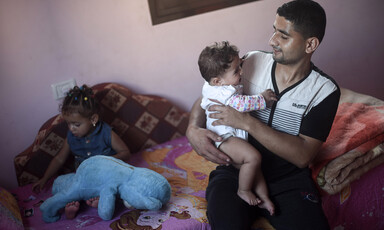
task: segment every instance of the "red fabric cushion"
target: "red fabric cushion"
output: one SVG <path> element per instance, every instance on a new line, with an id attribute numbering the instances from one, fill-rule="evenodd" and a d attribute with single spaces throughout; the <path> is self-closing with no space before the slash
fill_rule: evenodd
<path id="1" fill-rule="evenodd" d="M 102 120 L 111 125 L 113 129 L 129 147 L 131 152 L 134 153 L 146 148 L 171 140 L 184 135 L 188 124 L 188 113 L 181 110 L 166 99 L 156 96 L 136 94 L 122 85 L 114 83 L 101 83 L 92 87 L 95 93 L 95 97 L 99 100 L 102 108 L 100 116 Z M 18 182 L 20 186 L 35 182 L 42 177 L 52 158 L 59 152 L 64 141 L 68 129 L 60 114 L 50 119 L 42 125 L 33 144 L 27 149 L 15 157 L 14 161 Z M 65 164 L 63 168 L 59 173 L 61 174 L 70 172 L 74 170 L 73 157 L 70 157 Z"/>

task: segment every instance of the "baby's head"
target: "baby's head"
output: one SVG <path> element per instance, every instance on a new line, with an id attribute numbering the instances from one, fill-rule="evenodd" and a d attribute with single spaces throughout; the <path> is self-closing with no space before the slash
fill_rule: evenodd
<path id="1" fill-rule="evenodd" d="M 217 42 L 210 46 L 205 47 L 201 53 L 199 57 L 198 63 L 201 74 L 204 79 L 211 85 L 235 85 L 239 84 L 241 75 L 241 61 L 239 57 L 239 51 L 236 46 L 232 45 L 228 41 L 224 41 L 220 43 Z"/>
<path id="2" fill-rule="evenodd" d="M 99 120 L 99 112 L 100 108 L 99 104 L 95 98 L 94 99 L 94 94 L 92 89 L 85 85 L 80 87 L 76 86 L 68 92 L 61 106 L 61 112 L 63 117 L 66 121 L 68 125 L 69 130 L 76 136 L 81 137 L 88 135 L 94 128 Z"/>

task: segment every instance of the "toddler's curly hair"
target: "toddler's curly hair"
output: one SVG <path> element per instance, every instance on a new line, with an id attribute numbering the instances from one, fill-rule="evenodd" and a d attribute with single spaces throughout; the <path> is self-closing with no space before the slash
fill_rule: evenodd
<path id="1" fill-rule="evenodd" d="M 95 98 L 92 88 L 91 88 L 84 84 L 84 85 L 80 87 L 76 86 L 68 92 L 66 97 L 65 97 L 60 109 L 62 114 L 66 114 L 64 115 L 75 113 L 79 113 L 81 116 L 89 118 L 94 114 L 98 114 L 100 110 L 99 102 Z"/>

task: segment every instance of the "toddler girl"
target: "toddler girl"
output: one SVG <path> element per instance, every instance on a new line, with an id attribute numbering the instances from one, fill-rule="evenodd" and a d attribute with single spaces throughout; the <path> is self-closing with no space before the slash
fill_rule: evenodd
<path id="1" fill-rule="evenodd" d="M 106 155 L 115 157 L 124 161 L 128 160 L 130 156 L 130 152 L 128 147 L 112 129 L 109 125 L 101 121 L 98 113 L 100 108 L 98 103 L 94 96 L 92 89 L 84 85 L 81 87 L 75 87 L 71 89 L 65 98 L 61 107 L 61 114 L 68 126 L 68 131 L 66 139 L 61 150 L 51 161 L 43 177 L 37 182 L 32 187 L 35 192 L 40 192 L 50 178 L 55 175 L 65 162 L 72 152 L 75 158 L 76 169 L 81 162 L 90 157 L 97 155 Z M 67 204 L 65 208 L 65 214 L 67 219 L 73 219 L 79 209 L 79 201 L 74 201 Z M 87 205 L 97 208 L 99 198 L 95 197 L 86 201 Z"/>

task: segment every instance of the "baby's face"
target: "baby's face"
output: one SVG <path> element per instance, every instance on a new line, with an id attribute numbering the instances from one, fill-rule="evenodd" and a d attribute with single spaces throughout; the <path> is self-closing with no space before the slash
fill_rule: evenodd
<path id="1" fill-rule="evenodd" d="M 240 83 L 241 79 L 242 70 L 241 65 L 241 60 L 238 56 L 234 58 L 231 64 L 230 68 L 227 69 L 224 74 L 221 75 L 220 78 L 221 85 L 237 85 Z"/>
<path id="2" fill-rule="evenodd" d="M 63 114 L 63 117 L 65 121 L 66 121 L 69 129 L 74 136 L 79 137 L 83 137 L 87 135 L 91 132 L 93 125 L 90 118 L 83 117 L 83 116 L 78 113 L 73 113 L 69 114 Z"/>

